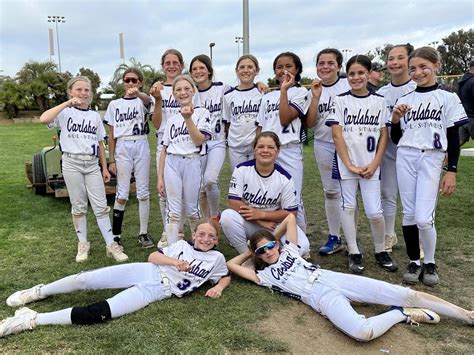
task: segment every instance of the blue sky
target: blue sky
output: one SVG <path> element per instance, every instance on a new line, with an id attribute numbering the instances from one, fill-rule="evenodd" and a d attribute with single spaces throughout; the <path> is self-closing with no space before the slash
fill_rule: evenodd
<path id="1" fill-rule="evenodd" d="M 118 34 L 123 31 L 125 39 L 125 58 L 134 57 L 139 61 L 159 69 L 161 53 L 168 48 L 178 48 L 183 54 L 187 66 L 194 55 L 204 53 L 209 55 L 209 43 L 214 41 L 213 55 L 216 79 L 232 85 L 236 84 L 234 68 L 238 53 L 235 37 L 242 35 L 242 0 L 96 0 L 69 1 L 59 0 L 0 0 L 0 47 L 1 51 L 0 74 L 14 76 L 24 63 L 29 60 L 41 61 L 49 59 L 48 30 L 53 24 L 47 22 L 47 15 L 65 16 L 67 22 L 59 25 L 59 33 L 62 68 L 76 74 L 80 67 L 86 67 L 98 72 L 104 85 L 108 83 L 115 69 L 120 63 Z M 474 19 L 474 2 L 470 0 L 400 0 L 396 1 L 372 0 L 250 0 L 250 50 L 260 61 L 261 71 L 258 79 L 263 81 L 272 76 L 272 60 L 282 51 L 293 51 L 301 57 L 304 67 L 303 76 L 315 77 L 314 61 L 317 51 L 329 46 L 353 51 L 348 54 L 364 53 L 386 43 L 411 43 L 418 47 L 438 40 L 457 30 L 473 28 Z M 57 62 L 57 56 L 52 59 Z"/>

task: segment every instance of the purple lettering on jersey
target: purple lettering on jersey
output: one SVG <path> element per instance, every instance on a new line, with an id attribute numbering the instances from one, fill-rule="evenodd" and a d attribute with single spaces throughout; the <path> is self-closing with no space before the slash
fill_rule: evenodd
<path id="1" fill-rule="evenodd" d="M 192 274 L 201 278 L 205 278 L 211 273 L 212 269 L 211 270 L 207 270 L 201 267 L 201 266 L 203 262 L 199 262 L 199 264 L 195 264 L 196 262 L 195 258 L 194 260 L 189 263 L 191 265 L 191 269 L 186 272 Z"/>
<path id="2" fill-rule="evenodd" d="M 266 108 L 266 112 L 269 113 L 273 111 L 279 111 L 280 103 L 271 103 L 269 102 L 271 101 L 267 100 Z"/>
<path id="3" fill-rule="evenodd" d="M 189 132 L 184 121 L 183 121 L 181 126 L 179 127 L 177 127 L 173 124 L 171 125 L 170 130 L 170 138 L 173 139 L 177 138 L 180 135 L 189 135 Z"/>
<path id="4" fill-rule="evenodd" d="M 214 104 L 211 99 L 211 101 L 206 101 L 204 106 L 210 113 L 219 112 L 222 110 L 222 102 L 221 102 Z"/>
<path id="5" fill-rule="evenodd" d="M 67 122 L 67 130 L 70 132 L 76 132 L 93 134 L 97 134 L 97 126 L 92 125 L 90 120 L 86 123 L 84 119 L 83 119 L 81 123 L 74 123 L 72 118 L 70 117 Z"/>
<path id="6" fill-rule="evenodd" d="M 162 98 L 162 108 L 180 108 L 180 104 L 176 101 L 173 95 L 171 95 L 167 98 Z"/>
<path id="7" fill-rule="evenodd" d="M 270 206 L 274 206 L 278 204 L 278 200 L 279 200 L 281 196 L 281 192 L 274 198 L 267 197 L 267 196 L 268 191 L 265 191 L 262 195 L 262 192 L 260 188 L 255 194 L 247 192 L 246 191 L 248 188 L 248 183 L 243 186 L 244 193 L 243 194 L 243 199 L 247 201 L 251 204 L 258 205 L 262 207 Z"/>
<path id="8" fill-rule="evenodd" d="M 120 122 L 127 121 L 135 119 L 138 115 L 139 114 L 138 110 L 134 107 L 132 113 L 130 107 L 128 107 L 126 113 L 120 113 L 120 109 L 118 108 L 116 108 L 115 117 L 115 122 Z"/>
<path id="9" fill-rule="evenodd" d="M 329 99 L 327 102 L 321 103 L 318 106 L 318 110 L 320 114 L 324 112 L 334 113 L 335 112 L 335 108 L 333 104 L 333 97 L 329 97 Z"/>
<path id="10" fill-rule="evenodd" d="M 440 106 L 439 110 L 435 109 L 430 110 L 430 104 L 429 102 L 425 109 L 422 108 L 423 104 L 424 103 L 420 103 L 417 110 L 411 109 L 411 111 L 410 111 L 404 115 L 404 121 L 406 125 L 409 121 L 428 120 L 441 121 L 441 117 L 442 111 L 444 105 Z"/>
<path id="11" fill-rule="evenodd" d="M 244 100 L 241 105 L 235 106 L 236 105 L 232 102 L 231 101 L 230 108 L 233 115 L 237 115 L 245 113 L 258 113 L 260 106 L 260 102 L 257 104 L 252 104 L 251 101 L 247 102 Z"/>
<path id="12" fill-rule="evenodd" d="M 280 279 L 285 273 L 287 271 L 292 268 L 294 264 L 297 259 L 296 257 L 292 257 L 289 253 L 286 258 L 286 260 L 281 262 L 281 267 L 275 268 L 277 267 L 271 267 L 271 273 L 273 277 L 277 280 L 281 280 Z"/>
<path id="13" fill-rule="evenodd" d="M 369 109 L 367 109 L 365 113 L 366 114 L 362 113 L 362 109 L 359 109 L 358 113 L 356 114 L 349 114 L 348 112 L 348 108 L 345 108 L 343 114 L 344 118 L 344 124 L 347 125 L 353 124 L 356 125 L 379 125 L 379 120 L 381 112 L 380 109 L 377 114 L 378 115 L 369 115 Z"/>

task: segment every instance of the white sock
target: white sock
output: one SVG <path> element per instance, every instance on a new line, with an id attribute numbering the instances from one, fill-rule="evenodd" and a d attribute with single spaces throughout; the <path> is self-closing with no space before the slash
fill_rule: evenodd
<path id="1" fill-rule="evenodd" d="M 114 241 L 113 238 L 112 229 L 109 216 L 105 215 L 106 216 L 96 217 L 97 223 L 98 225 L 105 242 L 108 246 Z"/>
<path id="2" fill-rule="evenodd" d="M 326 216 L 328 224 L 329 234 L 340 237 L 341 215 L 340 199 L 331 199 L 325 198 L 325 206 Z"/>
<path id="3" fill-rule="evenodd" d="M 355 220 L 355 209 L 342 209 L 341 212 L 341 223 L 346 241 L 348 246 L 349 254 L 361 254 L 357 245 L 357 238 Z"/>
<path id="4" fill-rule="evenodd" d="M 419 229 L 419 236 L 421 243 L 423 247 L 424 255 L 424 264 L 431 263 L 435 263 L 435 253 L 437 237 L 437 233 L 434 226 L 427 229 Z"/>
<path id="5" fill-rule="evenodd" d="M 37 325 L 72 325 L 71 318 L 71 314 L 72 308 L 68 308 L 61 310 L 52 312 L 44 313 L 38 313 L 35 320 Z"/>
<path id="6" fill-rule="evenodd" d="M 369 219 L 369 221 L 372 233 L 375 249 L 375 253 L 379 253 L 385 250 L 384 239 L 385 241 L 385 227 L 384 218 L 382 215 L 381 217 L 373 219 Z"/>
<path id="7" fill-rule="evenodd" d="M 159 201 L 160 213 L 161 213 L 163 230 L 166 222 L 166 198 L 160 195 L 159 197 Z"/>
<path id="8" fill-rule="evenodd" d="M 146 200 L 138 200 L 139 204 L 139 212 L 140 230 L 140 234 L 146 234 L 147 232 L 148 225 L 149 219 L 149 215 L 150 205 L 148 197 Z"/>
<path id="9" fill-rule="evenodd" d="M 392 215 L 390 216 L 384 216 L 385 224 L 385 234 L 388 235 L 392 236 L 395 235 L 395 225 L 396 215 Z"/>
<path id="10" fill-rule="evenodd" d="M 118 203 L 119 202 L 115 201 L 113 209 L 121 211 L 124 211 L 125 209 L 125 207 L 126 203 L 122 204 Z"/>
<path id="11" fill-rule="evenodd" d="M 416 265 L 421 266 L 421 264 L 420 260 L 410 260 L 410 263 L 415 263 Z"/>
<path id="12" fill-rule="evenodd" d="M 170 245 L 178 241 L 179 224 L 173 223 L 167 223 L 165 227 L 165 229 L 167 237 L 168 245 Z"/>
<path id="13" fill-rule="evenodd" d="M 87 242 L 87 220 L 85 215 L 76 216 L 74 215 L 71 217 L 73 218 L 73 222 L 78 240 L 83 242 Z"/>

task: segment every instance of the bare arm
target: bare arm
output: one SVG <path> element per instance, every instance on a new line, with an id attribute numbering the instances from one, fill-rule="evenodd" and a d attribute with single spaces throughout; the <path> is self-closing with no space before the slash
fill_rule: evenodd
<path id="1" fill-rule="evenodd" d="M 107 167 L 107 163 L 106 159 L 105 148 L 103 141 L 99 141 L 101 142 L 98 142 L 99 150 L 99 159 L 102 171 L 102 173 L 103 179 L 105 183 L 109 182 L 111 177 Z"/>
<path id="2" fill-rule="evenodd" d="M 231 281 L 231 277 L 229 276 L 225 276 L 218 281 L 216 285 L 209 289 L 205 294 L 206 297 L 214 298 L 219 298 L 221 295 L 224 289 L 230 285 Z"/>
<path id="3" fill-rule="evenodd" d="M 167 146 L 163 146 L 163 147 L 160 154 L 158 174 L 157 188 L 158 192 L 161 196 L 165 196 L 166 192 L 165 193 L 164 174 L 164 170 L 165 162 L 167 151 Z"/>
<path id="4" fill-rule="evenodd" d="M 199 131 L 199 130 L 194 123 L 192 119 L 192 115 L 194 111 L 194 109 L 192 105 L 188 106 L 181 107 L 181 113 L 183 117 L 188 130 L 190 136 L 193 142 L 196 146 L 202 145 L 204 142 L 206 138 L 204 134 Z"/>
<path id="5" fill-rule="evenodd" d="M 280 103 L 279 112 L 280 122 L 282 126 L 287 126 L 295 119 L 300 115 L 297 110 L 289 105 L 288 94 L 288 89 L 294 85 L 294 76 L 288 72 L 283 82 L 280 87 Z"/>
<path id="6" fill-rule="evenodd" d="M 296 245 L 297 245 L 297 229 L 296 216 L 293 214 L 289 214 L 275 230 L 274 235 L 277 240 L 280 240 L 283 235 L 286 234 L 287 240 L 288 241 Z"/>
<path id="7" fill-rule="evenodd" d="M 72 98 L 67 101 L 60 104 L 42 113 L 40 117 L 40 121 L 43 123 L 48 124 L 52 122 L 59 114 L 62 111 L 66 108 L 69 107 L 77 106 L 81 105 L 82 101 L 80 99 L 76 98 Z"/>
<path id="8" fill-rule="evenodd" d="M 309 108 L 308 109 L 306 121 L 308 128 L 312 128 L 316 125 L 318 117 L 318 109 L 322 88 L 322 84 L 321 80 L 317 79 L 313 80 L 313 81 L 311 85 L 311 89 L 312 97 Z"/>
<path id="9" fill-rule="evenodd" d="M 156 265 L 170 266 L 174 266 L 175 267 L 180 271 L 187 271 L 191 268 L 190 264 L 186 261 L 173 258 L 163 254 L 163 253 L 158 252 L 154 252 L 149 255 L 148 261 Z"/>
<path id="10" fill-rule="evenodd" d="M 228 206 L 243 216 L 246 220 L 254 222 L 261 221 L 267 221 L 279 223 L 284 220 L 287 215 L 294 213 L 289 211 L 282 209 L 274 211 L 267 211 L 251 207 L 243 202 L 238 200 L 228 199 Z"/>
<path id="11" fill-rule="evenodd" d="M 163 87 L 162 82 L 158 82 L 154 84 L 150 90 L 150 94 L 155 98 L 155 102 L 154 111 L 152 115 L 152 121 L 154 125 L 155 129 L 159 129 L 161 125 L 162 121 L 162 100 L 161 91 Z"/>
<path id="12" fill-rule="evenodd" d="M 116 139 L 114 135 L 114 128 L 113 126 L 109 126 L 109 137 L 108 141 L 109 147 L 109 170 L 112 174 L 116 175 L 117 173 L 116 168 L 115 155 Z"/>
<path id="13" fill-rule="evenodd" d="M 251 257 L 251 251 L 246 251 L 246 252 L 235 257 L 228 261 L 227 264 L 228 269 L 233 273 L 243 278 L 251 281 L 257 284 L 261 283 L 255 271 L 251 269 L 242 266 L 242 263 Z"/>

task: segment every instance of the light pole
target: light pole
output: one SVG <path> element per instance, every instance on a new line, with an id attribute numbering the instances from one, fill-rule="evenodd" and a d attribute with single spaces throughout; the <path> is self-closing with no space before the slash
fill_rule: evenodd
<path id="1" fill-rule="evenodd" d="M 433 48 L 437 49 L 437 44 L 438 46 L 439 41 L 434 41 L 428 44 L 433 46 Z"/>
<path id="2" fill-rule="evenodd" d="M 240 58 L 240 43 L 243 43 L 243 37 L 239 36 L 236 36 L 235 39 L 235 43 L 237 43 L 238 52 L 238 56 L 237 59 Z"/>
<path id="3" fill-rule="evenodd" d="M 343 56 L 345 59 L 345 63 L 347 64 L 348 57 L 348 53 L 353 51 L 350 49 L 342 49 L 343 55 Z"/>
<path id="4" fill-rule="evenodd" d="M 48 22 L 54 22 L 56 27 L 56 35 L 58 51 L 58 56 L 59 72 L 61 72 L 61 62 L 60 53 L 59 38 L 58 27 L 58 23 L 65 23 L 65 17 L 63 16 L 48 16 Z"/>
<path id="5" fill-rule="evenodd" d="M 213 58 L 212 52 L 214 50 L 212 49 L 215 45 L 214 41 L 213 43 L 212 41 L 210 44 L 209 42 L 210 55 L 211 63 Z"/>

